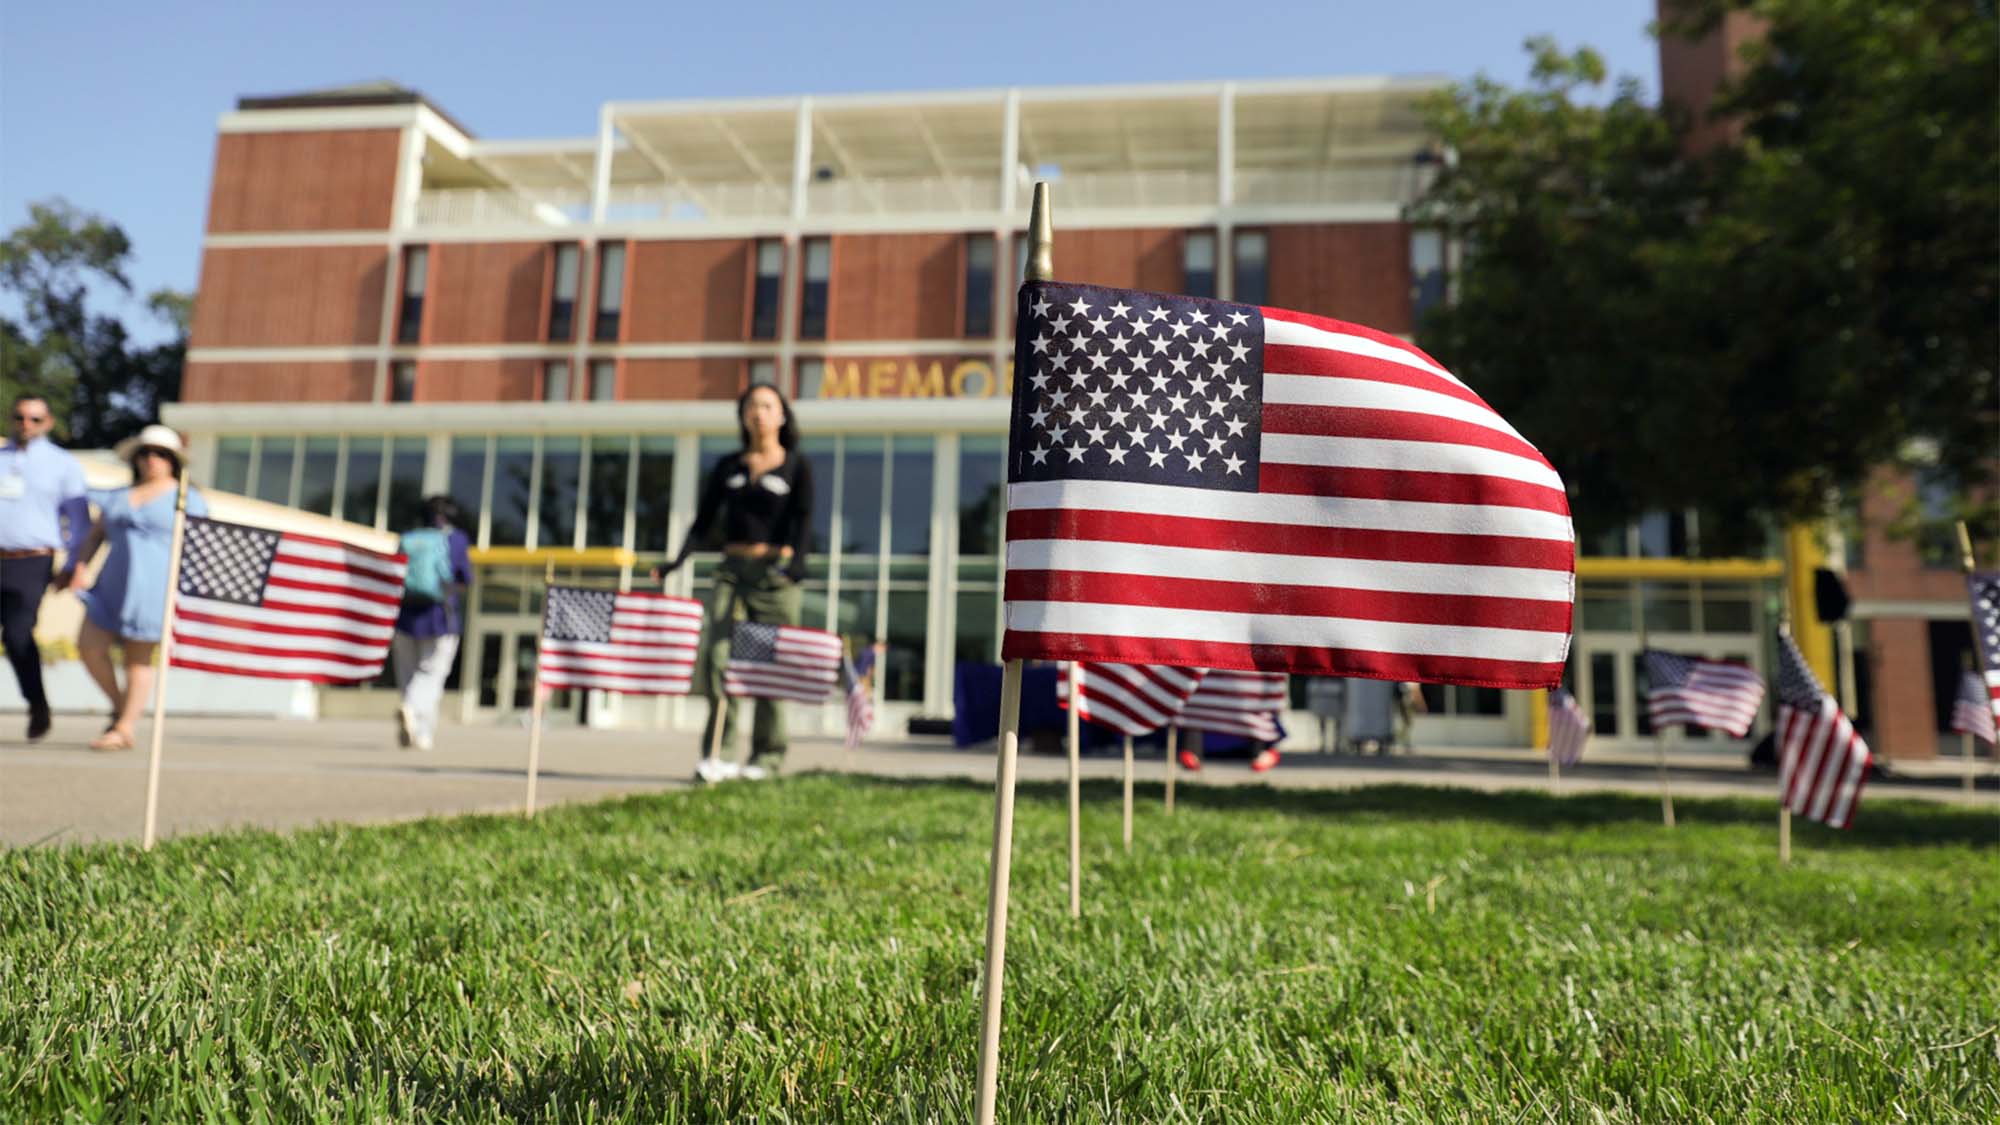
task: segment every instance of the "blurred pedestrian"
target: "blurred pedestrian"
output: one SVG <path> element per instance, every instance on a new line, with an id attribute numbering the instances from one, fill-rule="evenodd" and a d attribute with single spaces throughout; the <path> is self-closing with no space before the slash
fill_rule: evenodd
<path id="1" fill-rule="evenodd" d="M 469 536 L 459 527 L 462 516 L 457 503 L 448 495 L 434 495 L 424 500 L 424 526 L 403 533 L 399 548 L 406 558 L 404 594 L 390 650 L 400 697 L 397 715 L 398 743 L 409 750 L 432 750 L 445 686 L 459 649 L 463 625 L 460 596 L 472 583 Z"/>
<path id="2" fill-rule="evenodd" d="M 32 635 L 43 594 L 53 584 L 64 587 L 89 559 L 81 550 L 91 525 L 83 471 L 75 458 L 48 438 L 54 419 L 48 402 L 36 394 L 20 394 L 12 400 L 6 442 L 0 446 L 0 639 L 28 709 L 27 739 L 33 741 L 46 736 L 52 721 L 43 682 L 40 655 Z M 56 571 L 56 551 L 66 551 L 61 572 Z"/>
<path id="3" fill-rule="evenodd" d="M 735 621 L 797 626 L 803 596 L 800 587 L 811 535 L 814 494 L 810 462 L 798 451 L 799 433 L 789 404 L 776 388 L 759 384 L 742 393 L 737 404 L 741 448 L 718 462 L 707 477 L 695 516 L 679 554 L 665 567 L 652 572 L 656 581 L 680 566 L 713 533 L 722 539 L 722 557 L 707 610 L 703 655 L 697 681 L 711 703 L 696 777 L 707 782 L 739 776 L 754 780 L 780 765 L 788 745 L 783 702 L 760 698 L 755 702 L 750 765 L 740 771 L 719 756 L 710 758 L 711 747 L 733 743 L 738 709 L 722 687 Z M 723 724 L 720 743 L 715 738 L 716 723 Z"/>
<path id="4" fill-rule="evenodd" d="M 155 678 L 154 651 L 162 636 L 177 492 L 188 454 L 180 434 L 164 425 L 152 424 L 116 448 L 132 469 L 132 486 L 103 494 L 98 518 L 80 554 L 87 560 L 102 542 L 110 547 L 105 563 L 87 587 L 82 567 L 75 568 L 69 581 L 84 603 L 86 616 L 77 640 L 82 664 L 113 705 L 112 723 L 89 744 L 94 751 L 132 750 L 136 724 L 147 704 Z M 191 488 L 186 509 L 189 515 L 206 515 L 206 500 Z M 112 651 L 115 645 L 122 656 L 125 682 L 120 682 Z"/>

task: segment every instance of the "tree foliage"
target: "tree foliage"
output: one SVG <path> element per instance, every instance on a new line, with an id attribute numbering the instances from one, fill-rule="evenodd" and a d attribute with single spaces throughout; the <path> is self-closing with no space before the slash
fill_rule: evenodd
<path id="1" fill-rule="evenodd" d="M 157 418 L 160 404 L 178 398 L 192 306 L 190 295 L 163 288 L 146 298 L 147 310 L 171 327 L 174 336 L 160 345 L 136 345 L 121 320 L 92 308 L 92 284 L 126 294 L 133 290 L 126 271 L 133 248 L 119 226 L 59 200 L 30 204 L 29 220 L 0 241 L 0 288 L 19 309 L 19 321 L 0 315 L 0 398 L 30 391 L 47 398 L 72 446 L 106 447 Z"/>
<path id="2" fill-rule="evenodd" d="M 1697 154 L 1684 143 L 1690 120 L 1645 103 L 1629 79 L 1605 97 L 1603 64 L 1594 54 L 1533 40 L 1534 85 L 1519 91 L 1479 78 L 1434 101 L 1430 119 L 1458 159 L 1412 209 L 1411 220 L 1454 228 L 1469 244 L 1455 303 L 1428 316 L 1419 338 L 1538 443 L 1563 472 L 1584 534 L 1655 507 L 1703 510 L 1704 547 L 1732 551 L 1755 542 L 1760 521 L 1823 515 L 1829 492 L 1857 490 L 1873 470 L 1920 450 L 1964 489 L 1991 481 L 1995 466 L 2000 283 L 2000 52 L 1993 5 L 1937 0 L 1698 0 L 1680 7 L 1666 34 L 1698 34 L 1733 9 L 1752 8 L 1769 26 L 1715 106 L 1741 127 L 1739 142 Z"/>

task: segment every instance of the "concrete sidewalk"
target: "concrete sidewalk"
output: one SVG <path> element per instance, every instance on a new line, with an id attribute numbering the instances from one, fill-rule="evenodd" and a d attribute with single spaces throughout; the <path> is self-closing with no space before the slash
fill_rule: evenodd
<path id="1" fill-rule="evenodd" d="M 162 836 L 249 826 L 283 829 L 328 822 L 375 823 L 442 814 L 519 811 L 524 798 L 527 731 L 518 725 L 444 727 L 432 752 L 397 750 L 387 722 L 177 718 L 173 719 L 163 761 L 159 815 Z M 12 729 L 0 743 L 0 844 L 21 845 L 137 839 L 142 827 L 149 733 L 142 728 L 139 751 L 104 755 L 85 748 L 101 721 L 59 716 L 54 732 L 42 743 L 26 746 Z M 1216 762 L 1182 784 L 1267 784 L 1278 787 L 1341 788 L 1387 783 L 1546 789 L 1546 761 L 1533 751 L 1450 748 L 1384 758 L 1290 753 L 1276 771 L 1253 775 L 1241 759 Z M 547 805 L 688 787 L 697 757 L 697 739 L 691 734 L 554 727 L 545 732 L 538 803 Z M 787 770 L 831 770 L 910 778 L 959 778 L 990 783 L 995 769 L 991 746 L 957 751 L 941 740 L 886 741 L 849 754 L 835 739 L 796 739 Z M 1670 780 L 1675 795 L 1771 797 L 1776 777 L 1745 770 L 1740 755 L 1684 750 L 1670 753 Z M 1658 792 L 1651 755 L 1604 751 L 1563 776 L 1564 792 Z M 1870 793 L 1944 801 L 1963 800 L 1956 761 L 1912 765 L 1872 784 Z M 1057 781 L 1066 775 L 1062 756 L 1022 754 L 1019 774 L 1022 781 Z M 1084 758 L 1084 777 L 1116 779 L 1122 769 L 1116 752 Z M 1977 800 L 2000 809 L 1992 765 L 1984 762 Z M 1156 752 L 1135 767 L 1140 782 L 1159 782 L 1165 769 Z"/>

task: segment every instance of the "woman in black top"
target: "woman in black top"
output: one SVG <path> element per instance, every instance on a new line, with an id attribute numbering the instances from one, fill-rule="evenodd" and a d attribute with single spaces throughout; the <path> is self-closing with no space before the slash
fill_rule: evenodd
<path id="1" fill-rule="evenodd" d="M 714 724 L 721 719 L 723 744 L 735 741 L 736 702 L 723 693 L 723 676 L 736 620 L 778 625 L 797 625 L 812 521 L 813 485 L 810 463 L 797 451 L 798 433 L 789 404 L 775 388 L 761 384 L 749 389 L 737 400 L 742 449 L 718 462 L 706 479 L 697 511 L 681 551 L 656 578 L 679 567 L 696 547 L 714 536 L 721 540 L 723 557 L 708 607 L 703 664 L 697 680 L 712 703 L 696 776 L 707 782 L 738 775 L 735 766 L 708 754 L 716 744 Z M 788 744 L 783 702 L 758 698 L 755 704 L 750 763 L 740 775 L 755 780 L 780 765 Z"/>

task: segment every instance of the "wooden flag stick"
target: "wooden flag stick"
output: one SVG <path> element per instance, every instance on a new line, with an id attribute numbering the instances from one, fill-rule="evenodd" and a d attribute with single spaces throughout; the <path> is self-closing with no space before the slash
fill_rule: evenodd
<path id="1" fill-rule="evenodd" d="M 982 994 L 982 1025 L 978 1074 L 976 1121 L 981 1125 L 993 1125 L 1003 998 L 1005 953 L 1015 795 L 1022 661 L 1010 660 L 1004 665 L 995 796 L 995 816 L 991 867 L 986 960 Z"/>
<path id="2" fill-rule="evenodd" d="M 537 662 L 534 676 L 529 747 L 528 754 L 524 816 L 531 819 L 535 816 L 539 758 L 544 725 L 547 693 L 541 681 L 540 651 L 538 638 Z M 544 609 L 539 636 L 548 636 L 548 592 L 554 577 L 554 564 L 551 560 L 546 566 L 544 588 Z"/>
<path id="3" fill-rule="evenodd" d="M 1560 792 L 1560 767 L 1552 747 L 1547 750 L 1548 755 L 1550 788 L 1552 793 Z"/>
<path id="4" fill-rule="evenodd" d="M 1123 740 L 1123 821 L 1122 832 L 1124 848 L 1129 853 L 1132 847 L 1133 831 L 1133 741 L 1131 735 L 1126 735 Z"/>
<path id="5" fill-rule="evenodd" d="M 1675 814 L 1664 747 L 1665 731 L 1655 728 L 1656 763 L 1661 796 L 1663 821 L 1664 827 L 1675 828 Z"/>
<path id="6" fill-rule="evenodd" d="M 176 615 L 178 582 L 182 566 L 186 527 L 186 502 L 189 485 L 188 475 L 184 469 L 178 483 L 161 633 L 153 654 L 154 675 L 149 767 L 142 841 L 142 850 L 151 850 L 156 839 L 158 798 L 163 752 L 165 717 L 164 706 L 172 635 Z"/>
<path id="7" fill-rule="evenodd" d="M 982 995 L 982 1027 L 978 1068 L 975 1122 L 979 1125 L 993 1125 L 995 1112 L 1004 980 L 1004 964 L 1015 796 L 1022 667 L 1020 659 L 1007 660 L 1003 674 L 987 940 L 987 953 Z M 1029 244 L 1024 281 L 1052 281 L 1053 232 L 1048 183 L 1035 183 L 1029 225 Z"/>
<path id="8" fill-rule="evenodd" d="M 1177 757 L 1178 725 L 1169 725 L 1166 743 L 1166 773 L 1164 806 L 1166 814 L 1173 815 L 1175 804 L 1175 786 L 1178 769 Z"/>
<path id="9" fill-rule="evenodd" d="M 1970 733 L 1961 732 L 1961 748 L 1963 772 L 1963 794 L 1969 801 L 1975 797 L 1974 741 Z"/>
<path id="10" fill-rule="evenodd" d="M 1791 856 L 1791 811 L 1788 805 L 1784 804 L 1782 794 L 1779 815 L 1779 861 L 1781 866 L 1789 865 Z"/>
<path id="11" fill-rule="evenodd" d="M 1967 526 L 1963 521 L 1956 521 L 1955 529 L 1960 551 L 1962 572 L 1969 578 L 1978 567 Z M 1969 799 L 1974 796 L 1975 785 L 1974 772 L 1973 740 L 1969 734 L 1962 733 L 1963 781 L 1964 795 Z M 1975 657 L 1981 669 L 1988 667 L 1991 655 L 1984 652 L 1981 630 L 1976 610 L 1969 595 L 1967 605 L 1971 623 Z M 1996 745 L 1996 759 L 2000 759 L 2000 745 Z M 1971 589 L 1968 584 L 1968 596 Z"/>
<path id="12" fill-rule="evenodd" d="M 1080 661 L 1069 661 L 1067 672 L 1070 704 L 1067 714 L 1069 872 L 1069 910 L 1071 918 L 1080 918 L 1080 682 Z"/>

